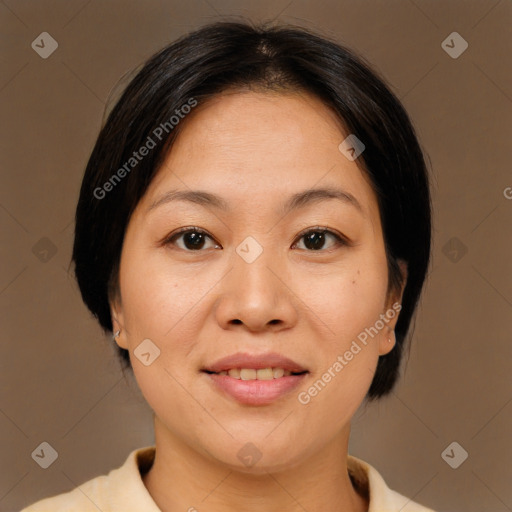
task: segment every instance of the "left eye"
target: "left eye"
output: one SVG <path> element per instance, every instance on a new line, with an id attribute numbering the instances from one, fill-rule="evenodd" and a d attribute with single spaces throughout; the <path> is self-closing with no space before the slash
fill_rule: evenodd
<path id="1" fill-rule="evenodd" d="M 304 239 L 304 245 L 306 250 L 314 251 L 318 251 L 325 248 L 324 247 L 326 240 L 330 237 L 335 240 L 334 246 L 339 245 L 346 245 L 345 241 L 342 237 L 331 231 L 327 229 L 323 228 L 317 228 L 308 231 L 302 234 L 299 239 L 300 240 Z M 298 244 L 294 244 L 292 247 L 296 246 Z"/>

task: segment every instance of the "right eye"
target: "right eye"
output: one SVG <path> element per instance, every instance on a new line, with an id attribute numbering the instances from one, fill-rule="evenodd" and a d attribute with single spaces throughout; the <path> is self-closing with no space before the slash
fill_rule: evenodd
<path id="1" fill-rule="evenodd" d="M 186 227 L 180 229 L 177 231 L 170 234 L 165 240 L 163 244 L 166 246 L 169 245 L 173 245 L 184 251 L 193 251 L 197 252 L 204 249 L 206 239 L 214 240 L 206 231 L 196 227 Z M 214 247 L 205 247 L 208 248 L 220 248 L 220 244 L 214 244 Z M 177 241 L 181 239 L 181 246 Z"/>

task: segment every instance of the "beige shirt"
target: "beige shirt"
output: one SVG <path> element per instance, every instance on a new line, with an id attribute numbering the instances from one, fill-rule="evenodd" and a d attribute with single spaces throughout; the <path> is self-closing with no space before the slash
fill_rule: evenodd
<path id="1" fill-rule="evenodd" d="M 133 450 L 121 467 L 111 470 L 108 475 L 99 476 L 86 482 L 69 492 L 40 500 L 20 512 L 99 512 L 160 512 L 145 486 L 141 476 L 149 470 L 153 462 L 155 451 L 155 446 L 150 446 Z M 369 507 L 368 512 L 435 512 L 431 509 L 426 508 L 396 492 L 388 488 L 380 474 L 369 464 L 355 457 L 348 455 L 347 463 L 349 474 L 354 485 L 369 497 Z M 191 504 L 190 511 L 194 511 L 194 504 Z M 196 508 L 200 512 L 201 508 L 198 504 Z"/>

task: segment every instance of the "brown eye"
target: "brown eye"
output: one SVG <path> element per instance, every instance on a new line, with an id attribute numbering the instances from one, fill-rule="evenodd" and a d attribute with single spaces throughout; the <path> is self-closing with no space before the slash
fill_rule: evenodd
<path id="1" fill-rule="evenodd" d="M 186 228 L 182 229 L 168 237 L 164 243 L 167 245 L 175 245 L 182 250 L 191 251 L 199 251 L 205 248 L 210 248 L 221 247 L 217 244 L 214 244 L 213 247 L 205 247 L 207 240 L 213 241 L 213 238 L 207 234 L 203 229 L 195 228 Z M 177 243 L 179 241 L 182 243 Z"/>
<path id="2" fill-rule="evenodd" d="M 304 239 L 303 247 L 298 248 L 310 251 L 317 251 L 326 250 L 325 246 L 330 237 L 335 240 L 334 244 L 331 244 L 331 248 L 341 245 L 347 245 L 345 240 L 343 238 L 332 231 L 324 228 L 320 228 L 316 229 L 310 229 L 309 231 L 301 233 L 300 239 Z M 298 244 L 294 244 L 295 247 Z"/>

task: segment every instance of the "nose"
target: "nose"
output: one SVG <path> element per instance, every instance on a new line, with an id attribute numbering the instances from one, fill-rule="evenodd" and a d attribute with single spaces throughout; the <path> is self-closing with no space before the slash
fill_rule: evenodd
<path id="1" fill-rule="evenodd" d="M 295 306 L 297 300 L 288 281 L 288 274 L 283 263 L 277 261 L 275 256 L 265 249 L 255 261 L 248 263 L 235 252 L 233 259 L 233 266 L 223 280 L 215 314 L 219 325 L 224 329 L 244 329 L 254 332 L 261 332 L 268 331 L 277 332 L 291 327 L 297 322 L 298 314 Z"/>

